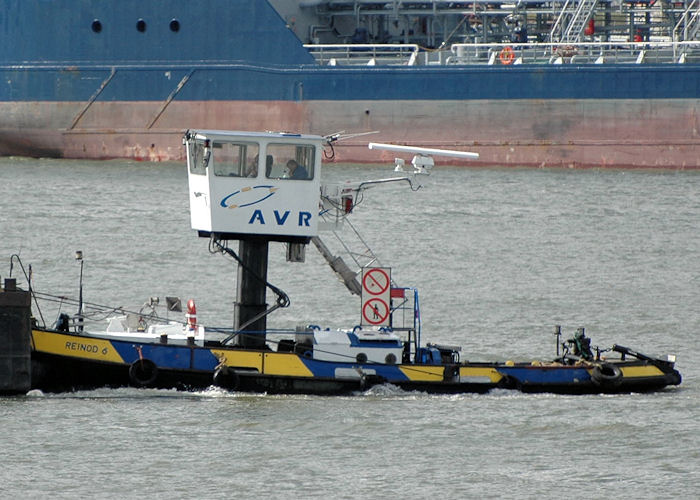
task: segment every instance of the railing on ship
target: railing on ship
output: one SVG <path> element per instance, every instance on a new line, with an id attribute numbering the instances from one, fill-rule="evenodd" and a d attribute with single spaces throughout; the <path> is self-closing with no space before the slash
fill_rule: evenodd
<path id="1" fill-rule="evenodd" d="M 700 61 L 700 41 L 689 41 L 677 42 L 665 41 L 663 42 L 593 42 L 525 44 L 510 43 L 494 44 L 453 44 L 450 49 L 451 55 L 446 58 L 445 64 L 507 64 L 619 64 L 623 63 L 638 64 L 655 64 L 696 62 Z"/>
<path id="2" fill-rule="evenodd" d="M 420 49 L 417 44 L 311 44 L 303 46 L 312 53 L 319 64 L 332 66 L 339 65 L 415 65 Z"/>
<path id="3" fill-rule="evenodd" d="M 371 44 L 305 45 L 319 64 L 332 66 L 385 65 L 495 65 L 544 64 L 666 64 L 700 62 L 700 41 L 680 41 L 618 42 L 605 42 L 553 43 L 478 43 L 453 44 L 446 50 L 434 50 L 422 49 L 416 44 Z"/>

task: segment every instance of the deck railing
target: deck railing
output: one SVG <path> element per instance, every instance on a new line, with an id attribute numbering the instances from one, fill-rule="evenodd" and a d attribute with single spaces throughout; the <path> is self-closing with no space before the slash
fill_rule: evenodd
<path id="1" fill-rule="evenodd" d="M 665 41 L 662 42 L 592 42 L 525 44 L 453 44 L 450 49 L 451 55 L 445 60 L 445 64 L 504 64 L 619 64 L 623 63 L 636 64 L 667 64 L 693 62 L 700 62 L 700 42 L 696 41 L 673 42 Z"/>
<path id="2" fill-rule="evenodd" d="M 476 43 L 454 44 L 443 50 L 422 49 L 416 44 L 345 44 L 305 45 L 319 64 L 331 66 L 386 65 L 508 65 L 531 64 L 663 64 L 700 63 L 700 41 L 660 41 L 638 42 L 605 42 L 551 43 Z"/>
<path id="3" fill-rule="evenodd" d="M 317 62 L 322 65 L 412 65 L 416 63 L 419 50 L 419 46 L 415 44 L 312 44 L 303 46 L 313 54 Z"/>

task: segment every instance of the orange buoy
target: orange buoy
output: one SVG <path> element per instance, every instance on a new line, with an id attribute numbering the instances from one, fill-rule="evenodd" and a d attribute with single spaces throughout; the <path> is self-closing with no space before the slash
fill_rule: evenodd
<path id="1" fill-rule="evenodd" d="M 499 56 L 499 61 L 504 65 L 511 65 L 515 58 L 514 50 L 510 46 L 506 46 L 500 51 Z"/>

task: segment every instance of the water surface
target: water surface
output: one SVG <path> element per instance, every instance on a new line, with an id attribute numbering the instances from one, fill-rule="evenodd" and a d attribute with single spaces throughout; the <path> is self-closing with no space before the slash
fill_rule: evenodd
<path id="1" fill-rule="evenodd" d="M 546 497 L 695 498 L 699 488 L 700 428 L 698 332 L 700 328 L 700 173 L 597 170 L 437 169 L 423 189 L 413 193 L 403 185 L 373 188 L 357 208 L 353 221 L 399 285 L 420 289 L 424 340 L 463 346 L 462 359 L 548 359 L 555 355 L 554 324 L 561 324 L 567 336 L 583 325 L 597 346 L 622 344 L 652 355 L 677 354 L 684 385 L 653 394 L 610 396 L 524 395 L 507 390 L 481 395 L 435 396 L 407 393 L 386 386 L 345 398 L 249 395 L 212 389 L 196 393 L 128 388 L 0 399 L 1 444 L 4 454 L 0 477 L 3 497 L 300 498 L 519 498 Z M 92 302 L 138 308 L 149 296 L 195 298 L 199 317 L 205 324 L 231 326 L 237 268 L 229 257 L 209 254 L 207 242 L 190 229 L 185 168 L 179 164 L 0 159 L 0 237 L 1 277 L 9 275 L 9 256 L 17 252 L 33 270 L 35 288 L 53 293 L 77 296 L 79 267 L 73 257 L 75 250 L 84 251 L 85 297 Z M 288 328 L 310 323 L 335 328 L 359 323 L 359 299 L 350 296 L 311 245 L 305 263 L 286 264 L 283 245 L 271 245 L 269 279 L 288 293 L 293 305 L 269 318 L 269 326 Z M 325 173 L 330 181 L 388 176 L 390 167 L 332 166 Z"/>

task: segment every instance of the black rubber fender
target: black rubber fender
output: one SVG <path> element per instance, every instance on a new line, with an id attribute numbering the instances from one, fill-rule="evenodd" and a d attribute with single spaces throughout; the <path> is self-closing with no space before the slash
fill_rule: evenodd
<path id="1" fill-rule="evenodd" d="M 667 375 L 667 380 L 669 381 L 669 385 L 680 385 L 682 381 L 682 378 L 681 373 L 674 369 L 669 373 Z"/>
<path id="2" fill-rule="evenodd" d="M 132 384 L 138 387 L 144 387 L 152 385 L 156 380 L 158 376 L 158 367 L 153 361 L 146 359 L 139 359 L 132 363 L 129 368 L 129 377 Z"/>
<path id="3" fill-rule="evenodd" d="M 594 384 L 603 387 L 616 387 L 622 383 L 623 375 L 621 370 L 617 365 L 610 363 L 601 363 L 595 365 L 591 373 L 591 378 Z"/>
<path id="4" fill-rule="evenodd" d="M 226 366 L 222 366 L 215 369 L 213 376 L 213 385 L 224 388 L 230 390 L 237 390 L 239 383 L 239 377 L 237 373 L 233 370 Z"/>
<path id="5" fill-rule="evenodd" d="M 518 379 L 510 375 L 503 375 L 501 379 L 497 382 L 497 387 L 501 389 L 513 390 L 517 390 L 522 391 L 522 385 Z"/>

